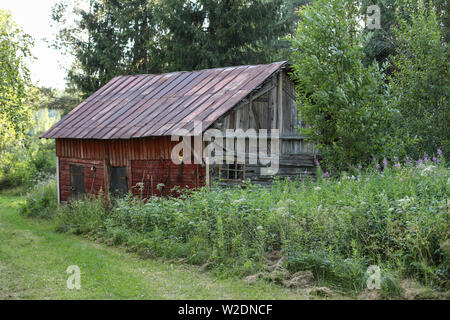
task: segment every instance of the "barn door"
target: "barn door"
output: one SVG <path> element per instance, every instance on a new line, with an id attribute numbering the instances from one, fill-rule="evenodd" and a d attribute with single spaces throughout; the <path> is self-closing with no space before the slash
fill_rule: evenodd
<path id="1" fill-rule="evenodd" d="M 110 191 L 113 196 L 122 196 L 126 194 L 128 190 L 127 182 L 126 167 L 111 167 L 110 170 Z"/>
<path id="2" fill-rule="evenodd" d="M 71 200 L 76 200 L 81 197 L 84 193 L 85 188 L 84 187 L 84 170 L 83 166 L 79 165 L 70 165 L 70 170 L 71 192 Z"/>

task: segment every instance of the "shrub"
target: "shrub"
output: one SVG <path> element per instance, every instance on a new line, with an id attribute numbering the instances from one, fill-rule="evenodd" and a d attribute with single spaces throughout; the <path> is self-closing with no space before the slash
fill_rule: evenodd
<path id="1" fill-rule="evenodd" d="M 241 276 L 265 270 L 265 255 L 274 251 L 281 251 L 285 259 L 284 267 L 291 271 L 311 270 L 319 282 L 344 290 L 359 291 L 365 287 L 367 266 L 376 265 L 382 269 L 382 291 L 386 296 L 399 295 L 398 279 L 406 277 L 414 278 L 430 286 L 448 289 L 448 260 L 440 246 L 449 238 L 448 225 L 447 192 L 450 175 L 442 157 L 415 166 L 408 160 L 404 165 L 384 163 L 383 169 L 376 167 L 354 171 L 355 176 L 344 174 L 340 177 L 303 181 L 276 180 L 269 188 L 246 183 L 243 187 L 202 189 L 173 198 L 154 197 L 146 201 L 130 196 L 116 200 L 114 208 L 106 209 L 101 199 L 81 200 L 61 209 L 58 215 L 61 230 L 82 233 L 92 232 L 117 244 L 126 244 L 145 256 L 155 256 L 167 258 L 184 258 L 190 263 L 207 265 L 217 274 L 223 276 Z"/>
<path id="2" fill-rule="evenodd" d="M 21 208 L 21 214 L 22 214 L 28 217 L 34 217 L 48 219 L 53 217 L 58 205 L 57 202 L 57 197 L 56 182 L 54 178 L 38 183 L 26 196 L 24 205 Z"/>

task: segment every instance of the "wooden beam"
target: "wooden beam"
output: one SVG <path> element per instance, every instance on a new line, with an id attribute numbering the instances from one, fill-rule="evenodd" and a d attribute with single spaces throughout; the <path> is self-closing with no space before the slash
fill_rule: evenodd
<path id="1" fill-rule="evenodd" d="M 283 78 L 282 76 L 283 74 L 281 70 L 278 74 L 277 96 L 277 103 L 278 115 L 277 113 L 278 119 L 278 128 L 280 131 L 280 135 L 282 135 L 283 123 L 282 124 L 283 116 Z"/>
<path id="2" fill-rule="evenodd" d="M 59 164 L 59 158 L 60 157 L 56 156 L 56 174 L 57 192 L 57 198 L 58 208 L 60 205 L 61 200 L 60 189 L 60 181 Z"/>
<path id="3" fill-rule="evenodd" d="M 104 175 L 105 191 L 104 189 L 105 195 L 109 195 L 109 191 L 110 177 L 110 171 L 109 160 L 105 159 L 104 162 Z"/>
<path id="4" fill-rule="evenodd" d="M 209 157 L 205 158 L 206 171 L 206 186 L 208 190 L 210 187 L 210 171 L 209 162 L 209 158 L 207 158 Z"/>
<path id="5" fill-rule="evenodd" d="M 277 125 L 277 102 L 274 100 L 276 100 L 277 90 L 275 82 L 276 82 L 275 75 L 272 79 L 274 86 L 272 90 L 271 91 L 269 99 L 269 106 L 270 104 L 269 110 L 270 108 L 272 113 L 271 116 L 272 117 L 271 126 L 268 128 L 275 129 L 276 129 Z"/>
<path id="6" fill-rule="evenodd" d="M 132 161 L 130 160 L 127 161 L 127 166 L 126 170 L 127 174 L 127 185 L 129 192 L 131 189 L 132 185 L 132 166 L 131 168 Z"/>

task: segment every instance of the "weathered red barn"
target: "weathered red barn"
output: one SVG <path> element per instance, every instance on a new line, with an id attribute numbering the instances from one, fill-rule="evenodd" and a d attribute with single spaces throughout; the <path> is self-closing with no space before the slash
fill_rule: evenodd
<path id="1" fill-rule="evenodd" d="M 56 139 L 58 190 L 61 201 L 68 201 L 86 193 L 98 194 L 99 191 L 124 193 L 131 189 L 134 194 L 145 196 L 169 194 L 174 186 L 196 188 L 216 180 L 226 183 L 233 183 L 248 179 L 262 183 L 270 180 L 270 176 L 260 174 L 262 165 L 249 162 L 248 141 L 245 150 L 247 161 L 219 163 L 210 166 L 203 163 L 192 164 L 187 161 L 176 164 L 171 155 L 173 148 L 180 142 L 170 139 L 174 132 L 183 128 L 191 136 L 194 132 L 194 121 L 202 122 L 202 133 L 211 128 L 225 132 L 230 129 L 279 130 L 279 168 L 276 174 L 282 176 L 298 176 L 312 172 L 314 151 L 298 132 L 297 127 L 304 125 L 298 119 L 294 86 L 288 75 L 286 61 L 272 64 L 221 68 L 188 72 L 115 77 L 64 117 L 40 137 Z"/>

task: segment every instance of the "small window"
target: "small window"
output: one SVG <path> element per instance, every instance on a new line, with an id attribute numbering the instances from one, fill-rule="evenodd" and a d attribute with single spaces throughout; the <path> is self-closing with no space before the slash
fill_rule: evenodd
<path id="1" fill-rule="evenodd" d="M 236 181 L 245 179 L 245 163 L 238 163 L 236 162 L 232 164 L 219 164 L 219 175 L 220 179 L 225 180 L 234 180 Z"/>

